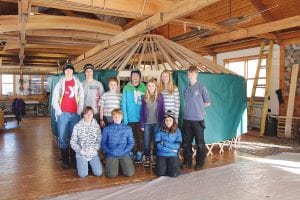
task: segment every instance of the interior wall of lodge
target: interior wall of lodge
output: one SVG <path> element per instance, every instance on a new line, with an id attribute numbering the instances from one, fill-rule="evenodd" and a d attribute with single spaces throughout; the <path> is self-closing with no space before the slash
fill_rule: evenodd
<path id="1" fill-rule="evenodd" d="M 277 96 L 275 92 L 280 86 L 279 87 L 280 77 L 280 46 L 276 44 L 273 47 L 273 55 L 271 73 L 271 77 L 270 98 L 270 105 L 271 113 L 275 115 L 279 115 L 279 104 Z M 217 64 L 224 66 L 224 60 L 229 59 L 243 57 L 258 55 L 259 53 L 260 47 L 254 47 L 256 48 L 243 49 L 245 50 L 232 51 L 224 53 L 217 54 Z M 210 56 L 204 56 L 207 58 L 212 61 L 214 57 Z"/>

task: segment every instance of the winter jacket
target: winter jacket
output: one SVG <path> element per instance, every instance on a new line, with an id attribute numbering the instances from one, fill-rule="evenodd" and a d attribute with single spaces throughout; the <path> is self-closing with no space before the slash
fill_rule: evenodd
<path id="1" fill-rule="evenodd" d="M 12 110 L 16 117 L 18 121 L 22 121 L 21 120 L 22 115 L 25 115 L 26 114 L 25 109 L 26 104 L 24 100 L 21 98 L 15 98 L 13 101 L 12 106 Z"/>
<path id="2" fill-rule="evenodd" d="M 177 156 L 177 153 L 180 148 L 182 141 L 182 137 L 181 132 L 179 128 L 177 128 L 176 133 L 170 133 L 165 131 L 161 129 L 156 133 L 155 137 L 155 141 L 157 145 L 157 156 L 169 156 L 167 157 Z"/>
<path id="3" fill-rule="evenodd" d="M 161 124 L 164 118 L 165 109 L 163 96 L 160 93 L 157 98 L 157 112 L 156 114 L 159 125 Z M 142 99 L 141 116 L 141 128 L 144 128 L 144 125 L 147 121 L 147 116 L 148 112 L 147 108 L 147 104 L 145 100 L 144 95 Z"/>
<path id="4" fill-rule="evenodd" d="M 88 161 L 92 159 L 93 157 L 98 156 L 97 150 L 98 151 L 100 147 L 101 135 L 101 131 L 100 127 L 95 119 L 92 119 L 92 120 L 91 124 L 87 124 L 84 120 L 85 119 L 81 119 L 74 127 L 72 135 L 70 142 L 71 146 L 72 149 L 83 158 Z"/>
<path id="5" fill-rule="evenodd" d="M 134 145 L 134 140 L 132 130 L 130 126 L 123 124 L 112 124 L 107 126 L 106 126 L 103 131 L 101 145 L 102 149 L 106 154 L 106 156 L 111 157 L 119 157 L 124 156 L 130 152 L 133 149 Z"/>
<path id="6" fill-rule="evenodd" d="M 65 89 L 65 77 L 62 77 L 55 86 L 55 87 L 52 94 L 52 105 L 55 111 L 55 116 L 57 121 L 57 116 L 61 115 L 62 111 L 61 108 L 61 104 L 63 96 Z M 84 99 L 84 95 L 83 88 L 81 83 L 77 77 L 73 76 L 73 77 L 75 84 L 74 89 L 75 87 L 75 97 L 77 104 L 77 113 L 80 115 L 83 109 Z"/>
<path id="7" fill-rule="evenodd" d="M 146 87 L 144 83 L 140 83 L 140 84 L 137 88 L 130 83 L 132 82 L 128 82 L 126 86 L 123 88 L 122 99 L 123 124 L 127 124 L 130 122 L 140 122 L 141 104 L 142 99 L 142 95 L 144 95 L 146 91 Z"/>

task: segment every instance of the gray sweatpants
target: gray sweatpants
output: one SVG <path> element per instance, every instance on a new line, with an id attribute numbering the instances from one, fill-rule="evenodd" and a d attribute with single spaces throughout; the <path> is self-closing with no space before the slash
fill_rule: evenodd
<path id="1" fill-rule="evenodd" d="M 121 168 L 121 170 L 124 176 L 132 176 L 135 174 L 135 170 L 133 162 L 131 158 L 127 155 L 126 156 L 120 157 L 107 157 L 106 162 L 106 176 L 111 178 L 114 177 L 118 176 L 119 170 L 119 165 Z"/>

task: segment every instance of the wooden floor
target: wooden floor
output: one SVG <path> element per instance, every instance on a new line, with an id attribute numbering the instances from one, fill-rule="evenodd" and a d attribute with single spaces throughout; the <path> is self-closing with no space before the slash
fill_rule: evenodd
<path id="1" fill-rule="evenodd" d="M 0 199 L 42 199 L 55 196 L 62 194 L 114 186 L 114 185 L 125 184 L 142 181 L 150 180 L 156 178 L 151 169 L 145 169 L 141 166 L 136 167 L 137 174 L 131 178 L 125 177 L 111 178 L 90 176 L 87 178 L 82 179 L 78 177 L 75 170 L 63 170 L 58 149 L 51 132 L 50 123 L 49 118 L 25 118 L 22 122 L 21 126 L 17 127 L 15 122 L 11 122 L 6 126 L 6 130 L 0 133 L 0 164 L 1 162 L 0 173 L 1 177 L 0 182 Z M 212 156 L 208 157 L 205 164 L 204 169 L 209 168 L 216 167 L 244 160 L 243 156 L 246 153 L 235 151 L 227 151 L 223 154 L 216 153 Z M 192 173 L 193 169 L 188 171 L 183 171 L 183 173 Z"/>

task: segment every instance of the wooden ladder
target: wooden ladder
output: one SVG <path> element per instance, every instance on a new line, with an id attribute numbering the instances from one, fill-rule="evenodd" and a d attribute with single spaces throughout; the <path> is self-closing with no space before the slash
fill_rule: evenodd
<path id="1" fill-rule="evenodd" d="M 266 41 L 262 41 L 259 54 L 257 67 L 255 76 L 252 90 L 251 95 L 248 106 L 248 116 L 249 124 L 248 122 L 249 127 L 260 128 L 260 136 L 264 135 L 266 119 L 269 106 L 270 94 L 270 78 L 272 62 L 273 46 L 274 42 L 271 39 L 269 43 L 269 48 L 266 47 Z M 258 98 L 256 95 L 257 88 L 261 88 L 265 89 L 265 93 L 263 98 Z M 260 126 L 259 126 L 254 123 L 256 119 L 260 119 Z M 266 56 L 266 65 L 262 65 L 262 61 Z M 266 76 L 261 76 L 261 72 L 265 69 L 266 73 L 265 72 Z"/>

